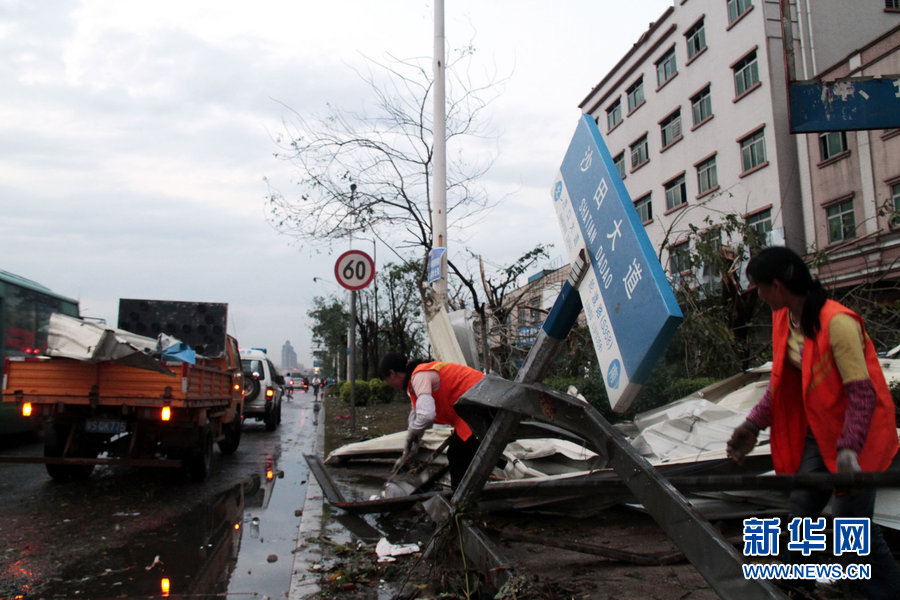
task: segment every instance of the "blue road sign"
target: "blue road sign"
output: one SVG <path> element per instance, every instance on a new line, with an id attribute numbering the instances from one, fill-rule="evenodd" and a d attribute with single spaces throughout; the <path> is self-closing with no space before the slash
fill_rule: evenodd
<path id="1" fill-rule="evenodd" d="M 900 127 L 900 78 L 894 77 L 877 78 L 854 78 L 825 83 L 811 81 L 790 83 L 789 89 L 791 133 L 803 133 L 858 130 L 885 129 Z"/>
<path id="2" fill-rule="evenodd" d="M 443 257 L 447 249 L 443 247 L 436 247 L 429 250 L 428 261 L 427 283 L 431 283 L 440 279 L 442 270 L 442 263 Z"/>
<path id="3" fill-rule="evenodd" d="M 570 259 L 574 261 L 580 249 L 586 248 L 591 268 L 578 288 L 612 408 L 619 413 L 625 411 L 647 378 L 650 370 L 682 320 L 682 314 L 660 263 L 596 124 L 590 116 L 583 115 L 578 125 L 552 189 L 552 196 Z"/>

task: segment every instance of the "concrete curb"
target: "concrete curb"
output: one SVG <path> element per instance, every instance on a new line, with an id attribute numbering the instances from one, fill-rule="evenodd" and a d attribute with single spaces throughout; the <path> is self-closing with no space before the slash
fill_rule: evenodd
<path id="1" fill-rule="evenodd" d="M 323 509 L 324 497 L 321 489 L 313 473 L 308 472 L 306 494 L 301 520 L 299 524 L 292 569 L 292 578 L 288 596 L 289 600 L 305 600 L 317 596 L 321 590 L 319 573 L 310 570 L 311 566 L 321 561 L 322 553 L 320 545 L 316 543 L 310 543 L 308 539 L 320 537 L 323 526 Z M 324 401 L 319 404 L 320 408 L 317 418 L 316 437 L 313 448 L 314 454 L 321 455 L 324 449 L 325 414 Z"/>

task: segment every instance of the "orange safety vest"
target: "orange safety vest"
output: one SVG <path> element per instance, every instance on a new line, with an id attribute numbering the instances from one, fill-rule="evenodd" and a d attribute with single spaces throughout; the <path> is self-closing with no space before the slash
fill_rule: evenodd
<path id="1" fill-rule="evenodd" d="M 789 332 L 789 308 L 784 308 L 773 312 L 773 365 L 771 379 L 772 402 L 770 440 L 773 463 L 777 473 L 796 473 L 800 466 L 807 429 L 811 429 L 827 468 L 836 473 L 837 441 L 842 432 L 848 401 L 841 376 L 833 357 L 829 336 L 829 325 L 832 318 L 841 313 L 851 315 L 863 326 L 863 319 L 836 301 L 827 300 L 820 313 L 820 329 L 815 339 L 805 338 L 802 356 L 802 373 L 787 363 L 787 348 Z M 887 469 L 898 450 L 898 437 L 895 422 L 895 407 L 873 344 L 863 328 L 865 339 L 864 353 L 869 375 L 876 391 L 877 399 L 868 434 L 857 460 L 863 472 L 879 472 Z"/>
<path id="2" fill-rule="evenodd" d="M 465 442 L 472 435 L 472 431 L 463 419 L 457 415 L 453 408 L 453 404 L 467 391 L 485 376 L 482 372 L 464 365 L 439 361 L 420 364 L 414 369 L 413 374 L 425 371 L 435 371 L 439 373 L 440 379 L 440 384 L 437 390 L 433 390 L 432 395 L 435 400 L 435 423 L 452 425 L 457 435 Z M 407 390 L 414 408 L 418 399 L 409 385 Z"/>

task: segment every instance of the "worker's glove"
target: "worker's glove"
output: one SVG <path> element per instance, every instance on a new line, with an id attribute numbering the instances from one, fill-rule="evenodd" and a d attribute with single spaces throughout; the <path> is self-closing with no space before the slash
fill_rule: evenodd
<path id="1" fill-rule="evenodd" d="M 422 437 L 425 431 L 421 430 L 410 429 L 408 431 L 403 452 L 404 463 L 417 454 Z"/>
<path id="2" fill-rule="evenodd" d="M 731 437 L 727 443 L 726 450 L 727 456 L 739 464 L 743 463 L 744 457 L 756 446 L 759 431 L 759 427 L 751 421 L 745 420 L 742 424 L 735 428 Z"/>
<path id="3" fill-rule="evenodd" d="M 847 448 L 838 449 L 837 460 L 837 473 L 857 473 L 862 471 L 859 465 L 857 452 Z"/>

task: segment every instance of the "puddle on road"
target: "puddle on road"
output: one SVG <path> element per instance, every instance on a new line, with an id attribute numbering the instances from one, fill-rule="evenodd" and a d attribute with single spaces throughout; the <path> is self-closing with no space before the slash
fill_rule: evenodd
<path id="1" fill-rule="evenodd" d="M 41 587 L 42 598 L 72 598 L 157 597 L 224 593 L 241 545 L 246 488 L 253 488 L 253 482 L 235 486 L 209 502 L 198 506 L 177 519 L 161 527 L 141 534 L 127 544 L 117 547 L 99 547 L 91 558 L 66 567 L 64 571 Z"/>
<path id="2" fill-rule="evenodd" d="M 159 527 L 133 535 L 124 545 L 103 547 L 101 540 L 91 557 L 67 566 L 62 572 L 39 585 L 40 597 L 49 599 L 164 598 L 210 597 L 223 598 L 285 598 L 289 590 L 299 516 L 296 511 L 303 508 L 307 472 L 293 466 L 287 476 L 270 458 L 265 472 L 231 488 Z"/>

